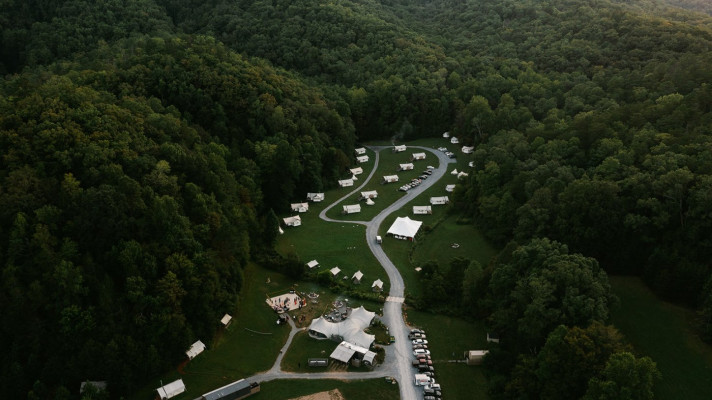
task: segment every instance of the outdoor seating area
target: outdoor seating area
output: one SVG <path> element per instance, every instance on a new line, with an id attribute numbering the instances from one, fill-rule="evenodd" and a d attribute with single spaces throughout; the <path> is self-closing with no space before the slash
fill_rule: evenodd
<path id="1" fill-rule="evenodd" d="M 277 296 L 271 297 L 266 300 L 267 304 L 276 312 L 281 313 L 290 311 L 295 309 L 299 309 L 306 305 L 306 300 L 301 298 L 296 292 L 292 291 L 288 293 Z"/>

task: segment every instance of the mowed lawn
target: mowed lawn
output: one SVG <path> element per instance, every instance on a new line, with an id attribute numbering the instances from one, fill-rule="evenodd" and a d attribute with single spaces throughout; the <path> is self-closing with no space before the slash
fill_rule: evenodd
<path id="1" fill-rule="evenodd" d="M 486 329 L 482 321 L 468 321 L 463 319 L 417 311 L 408 309 L 407 314 L 407 320 L 408 324 L 425 330 L 435 368 L 436 379 L 442 386 L 443 398 L 451 399 L 472 400 L 487 399 L 487 386 L 482 366 L 469 366 L 463 363 L 452 363 L 448 360 L 463 359 L 465 350 L 481 350 L 489 348 L 486 339 Z"/>
<path id="2" fill-rule="evenodd" d="M 370 290 L 371 284 L 375 279 L 380 279 L 385 283 L 384 290 L 386 294 L 390 288 L 386 273 L 368 248 L 366 241 L 366 226 L 357 224 L 327 222 L 318 218 L 318 213 L 316 209 L 312 209 L 307 213 L 302 214 L 303 225 L 298 227 L 285 228 L 285 233 L 277 238 L 276 250 L 282 255 L 295 254 L 304 263 L 314 259 L 321 265 L 311 272 L 316 273 L 338 266 L 342 270 L 340 277 L 347 276 L 349 285 L 365 290 Z M 349 279 L 359 270 L 364 274 L 361 285 L 353 285 Z"/>
<path id="3" fill-rule="evenodd" d="M 398 385 L 388 382 L 384 379 L 372 379 L 368 380 L 351 380 L 347 381 L 337 380 L 279 380 L 267 382 L 261 384 L 261 391 L 258 393 L 249 397 L 250 400 L 285 400 L 316 393 L 337 389 L 342 393 L 346 400 L 396 400 L 400 398 L 399 389 Z"/>
<path id="4" fill-rule="evenodd" d="M 393 153 L 391 149 L 385 149 L 380 152 L 379 166 L 376 172 L 367 185 L 343 201 L 327 212 L 328 217 L 341 220 L 368 221 L 372 219 L 392 203 L 406 195 L 406 192 L 400 191 L 399 187 L 422 175 L 428 165 L 437 167 L 440 163 L 432 153 L 426 152 L 426 160 L 413 161 L 414 170 L 398 171 L 399 164 L 411 163 L 412 154 L 423 152 L 422 150 L 408 148 L 405 152 Z M 365 200 L 358 201 L 361 191 L 377 190 L 378 196 L 374 201 L 375 205 L 367 206 Z M 361 212 L 347 215 L 343 214 L 343 205 L 361 204 Z M 388 175 L 398 175 L 399 182 L 381 184 L 383 176 Z M 358 176 L 360 180 L 355 182 L 355 187 L 361 185 L 368 174 L 364 168 L 364 174 Z"/>
<path id="5" fill-rule="evenodd" d="M 165 384 L 182 377 L 187 389 L 186 392 L 173 398 L 177 400 L 194 399 L 207 392 L 237 380 L 268 369 L 272 366 L 289 334 L 289 327 L 276 325 L 277 316 L 265 303 L 266 293 L 285 291 L 292 287 L 292 281 L 278 273 L 270 271 L 250 263 L 244 271 L 244 286 L 241 294 L 237 312 L 233 313 L 233 321 L 229 328 L 218 333 L 215 338 L 200 338 L 207 346 L 207 350 L 183 366 L 183 374 L 179 373 L 177 368 L 156 379 L 155 383 L 148 385 L 130 398 L 136 400 L 153 398 L 161 381 Z M 269 276 L 270 283 L 266 283 Z"/>
<path id="6" fill-rule="evenodd" d="M 625 277 L 609 277 L 613 291 L 620 299 L 620 307 L 612 310 L 612 321 L 631 343 L 639 354 L 650 356 L 657 364 L 659 370 L 662 374 L 662 380 L 657 383 L 655 390 L 656 398 L 665 399 L 707 400 L 712 399 L 712 347 L 702 342 L 691 327 L 695 318 L 695 313 L 691 310 L 661 301 L 647 288 L 639 278 Z"/>

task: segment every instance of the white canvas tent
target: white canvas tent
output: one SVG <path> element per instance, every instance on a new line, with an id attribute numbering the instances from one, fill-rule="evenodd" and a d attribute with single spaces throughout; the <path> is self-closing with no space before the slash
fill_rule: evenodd
<path id="1" fill-rule="evenodd" d="M 350 169 L 350 171 L 352 174 L 353 175 L 358 175 L 363 173 L 363 169 L 361 167 L 358 167 Z"/>
<path id="2" fill-rule="evenodd" d="M 317 260 L 310 260 L 306 265 L 311 269 L 317 267 L 319 264 Z"/>
<path id="3" fill-rule="evenodd" d="M 181 378 L 157 389 L 158 395 L 162 400 L 169 399 L 176 396 L 181 393 L 185 392 L 186 388 Z"/>
<path id="4" fill-rule="evenodd" d="M 337 276 L 341 271 L 339 267 L 332 267 L 334 268 L 330 269 L 330 274 L 331 272 L 332 276 Z"/>
<path id="5" fill-rule="evenodd" d="M 365 333 L 364 329 L 369 326 L 371 321 L 376 314 L 367 310 L 362 306 L 352 310 L 348 318 L 338 323 L 330 322 L 321 315 L 319 318 L 313 319 L 309 327 L 309 333 L 311 337 L 318 339 L 328 339 L 337 336 L 348 342 L 368 349 L 375 339 L 375 336 Z"/>
<path id="6" fill-rule="evenodd" d="M 419 215 L 428 214 L 432 214 L 432 207 L 430 206 L 413 206 L 413 214 Z"/>
<path id="7" fill-rule="evenodd" d="M 232 317 L 232 316 L 226 313 L 222 318 L 220 322 L 221 322 L 222 325 L 226 327 L 231 323 Z"/>
<path id="8" fill-rule="evenodd" d="M 314 202 L 320 202 L 324 200 L 324 193 L 307 193 L 307 199 Z"/>
<path id="9" fill-rule="evenodd" d="M 449 200 L 448 196 L 442 196 L 440 197 L 431 197 L 430 200 L 430 204 L 433 205 L 442 205 L 449 204 Z"/>
<path id="10" fill-rule="evenodd" d="M 413 153 L 412 156 L 412 160 L 423 160 L 426 158 L 426 154 L 423 152 L 419 153 Z"/>
<path id="11" fill-rule="evenodd" d="M 399 179 L 397 175 L 386 175 L 388 176 L 383 176 L 383 182 L 385 183 L 389 183 L 398 182 Z"/>
<path id="12" fill-rule="evenodd" d="M 347 179 L 343 180 L 339 180 L 338 183 L 340 187 L 348 187 L 353 186 L 354 182 L 353 179 Z"/>
<path id="13" fill-rule="evenodd" d="M 407 217 L 398 217 L 391 226 L 386 233 L 393 235 L 397 238 L 412 239 L 416 234 L 423 222 L 412 220 Z"/>
<path id="14" fill-rule="evenodd" d="M 190 346 L 190 347 L 186 352 L 186 354 L 191 360 L 204 351 L 206 347 L 204 343 L 201 342 L 203 341 L 198 340 Z"/>
<path id="15" fill-rule="evenodd" d="M 369 161 L 369 156 L 367 155 L 361 155 L 363 156 L 359 156 L 355 159 L 360 163 L 364 163 Z"/>
<path id="16" fill-rule="evenodd" d="M 343 340 L 331 354 L 330 358 L 346 363 L 348 363 L 354 355 L 354 354 L 358 353 L 364 363 L 368 365 L 372 365 L 374 360 L 377 354 L 373 352 L 364 347 L 353 344 Z"/>
<path id="17" fill-rule="evenodd" d="M 343 213 L 346 214 L 351 214 L 361 212 L 361 206 L 358 204 L 354 204 L 356 205 L 344 205 L 343 208 Z"/>
<path id="18" fill-rule="evenodd" d="M 450 174 L 453 175 L 457 175 L 459 172 L 458 173 L 457 169 L 453 169 Z"/>
<path id="19" fill-rule="evenodd" d="M 363 277 L 363 273 L 359 270 L 352 276 L 352 279 L 353 283 L 357 284 L 360 283 L 360 282 Z"/>
<path id="20" fill-rule="evenodd" d="M 364 147 L 360 147 L 362 148 L 356 148 L 354 149 L 356 154 L 359 155 L 365 154 L 366 150 Z"/>
<path id="21" fill-rule="evenodd" d="M 458 138 L 456 137 L 452 137 L 450 141 L 452 145 L 453 144 L 458 144 L 459 142 Z"/>
<path id="22" fill-rule="evenodd" d="M 450 133 L 448 132 L 444 132 L 442 136 L 444 138 L 448 138 L 450 137 Z"/>
<path id="23" fill-rule="evenodd" d="M 474 146 L 463 146 L 462 148 L 462 152 L 466 154 L 470 154 L 474 152 Z"/>
<path id="24" fill-rule="evenodd" d="M 399 171 L 412 170 L 414 169 L 414 164 L 412 163 L 406 163 L 404 164 L 399 164 Z"/>
<path id="25" fill-rule="evenodd" d="M 445 190 L 450 193 L 454 191 L 456 185 L 454 184 L 447 184 Z"/>
<path id="26" fill-rule="evenodd" d="M 372 285 L 372 290 L 376 292 L 379 292 L 383 290 L 383 281 L 379 279 L 378 279 L 374 281 Z"/>
<path id="27" fill-rule="evenodd" d="M 288 217 L 283 219 L 285 225 L 288 226 L 300 226 L 301 224 L 301 220 L 300 216 L 297 215 L 297 216 Z"/>
<path id="28" fill-rule="evenodd" d="M 378 194 L 376 190 L 372 190 L 374 191 L 364 191 L 360 193 L 361 199 L 373 199 L 378 197 Z"/>
<path id="29" fill-rule="evenodd" d="M 465 172 L 462 172 L 462 171 L 458 173 L 457 178 L 460 179 L 464 178 L 469 176 L 469 174 Z"/>
<path id="30" fill-rule="evenodd" d="M 407 150 L 407 149 L 406 145 L 397 145 L 393 147 L 393 152 L 403 152 Z"/>
<path id="31" fill-rule="evenodd" d="M 292 203 L 291 206 L 291 210 L 294 212 L 301 212 L 299 213 L 307 212 L 309 208 L 309 204 L 305 202 L 306 203 Z"/>
<path id="32" fill-rule="evenodd" d="M 366 201 L 366 205 L 372 206 L 370 205 L 375 205 L 375 202 L 370 198 L 369 197 Z"/>

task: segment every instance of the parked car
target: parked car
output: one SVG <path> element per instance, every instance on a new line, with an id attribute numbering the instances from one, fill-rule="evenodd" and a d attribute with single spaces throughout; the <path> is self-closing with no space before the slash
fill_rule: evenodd
<path id="1" fill-rule="evenodd" d="M 415 344 L 414 346 L 413 344 L 413 348 L 414 350 L 418 349 L 422 349 L 424 348 L 422 344 Z"/>
<path id="2" fill-rule="evenodd" d="M 420 329 L 414 328 L 415 329 L 411 329 L 410 333 L 419 333 L 421 334 L 426 333 L 424 331 Z"/>
<path id="3" fill-rule="evenodd" d="M 417 344 L 428 344 L 428 341 L 424 339 L 416 339 L 412 340 L 412 342 L 414 345 Z"/>
<path id="4" fill-rule="evenodd" d="M 430 354 L 429 350 L 421 349 L 417 349 L 413 351 L 413 355 L 415 356 L 420 355 L 430 355 Z"/>

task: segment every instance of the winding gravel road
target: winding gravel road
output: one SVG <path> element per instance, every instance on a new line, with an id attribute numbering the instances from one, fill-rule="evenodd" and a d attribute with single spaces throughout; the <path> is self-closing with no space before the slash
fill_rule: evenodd
<path id="1" fill-rule="evenodd" d="M 289 322 L 292 328 L 288 339 L 270 370 L 253 376 L 247 380 L 258 382 L 279 379 L 329 379 L 352 380 L 376 378 L 390 376 L 396 378 L 400 385 L 400 398 L 404 400 L 418 399 L 412 377 L 411 357 L 412 351 L 408 337 L 409 330 L 402 316 L 402 305 L 404 301 L 405 286 L 401 275 L 375 239 L 381 224 L 388 216 L 400 209 L 407 203 L 440 180 L 447 170 L 447 165 L 456 161 L 449 158 L 442 152 L 430 148 L 418 146 L 409 146 L 409 149 L 419 149 L 433 153 L 441 161 L 430 177 L 421 184 L 387 207 L 370 221 L 347 221 L 328 218 L 326 214 L 332 207 L 359 191 L 371 181 L 378 167 L 380 150 L 391 149 L 391 146 L 368 146 L 376 155 L 373 169 L 362 184 L 321 211 L 320 218 L 330 222 L 362 224 L 366 226 L 366 238 L 369 248 L 385 270 L 390 281 L 390 291 L 384 306 L 384 314 L 381 319 L 389 328 L 396 340 L 394 344 L 385 347 L 386 355 L 384 364 L 376 366 L 374 370 L 369 372 L 336 372 L 314 373 L 297 373 L 281 371 L 280 365 L 283 357 L 298 330 L 290 318 Z"/>

